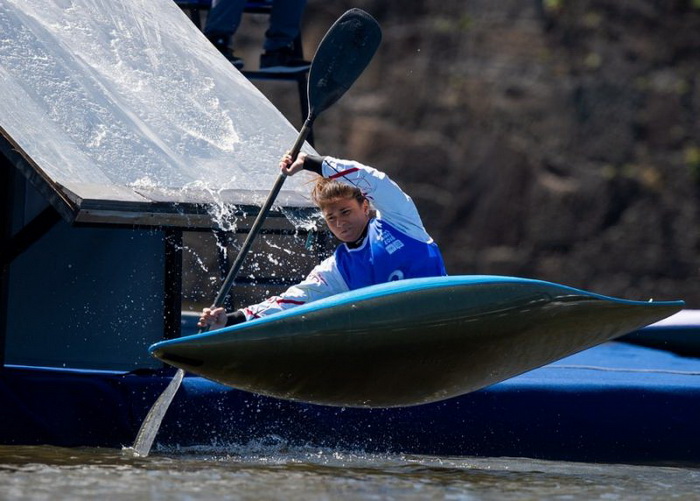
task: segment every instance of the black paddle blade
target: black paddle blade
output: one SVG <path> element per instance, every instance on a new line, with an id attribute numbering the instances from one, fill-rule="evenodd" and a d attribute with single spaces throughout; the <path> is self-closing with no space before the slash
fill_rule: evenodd
<path id="1" fill-rule="evenodd" d="M 312 120 L 341 97 L 348 90 L 370 62 L 380 44 L 382 36 L 380 26 L 373 17 L 361 9 L 353 8 L 344 13 L 331 27 L 322 40 L 314 56 L 309 76 L 308 90 L 309 110 L 309 119 Z"/>

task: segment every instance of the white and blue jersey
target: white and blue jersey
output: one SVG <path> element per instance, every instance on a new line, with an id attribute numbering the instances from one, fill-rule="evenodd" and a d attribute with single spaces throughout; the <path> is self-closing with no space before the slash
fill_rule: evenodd
<path id="1" fill-rule="evenodd" d="M 340 244 L 334 254 L 315 267 L 304 281 L 291 287 L 279 296 L 272 297 L 261 303 L 242 309 L 247 320 L 269 315 L 286 309 L 350 290 L 400 279 L 447 275 L 438 246 L 426 232 L 414 203 L 386 174 L 357 162 L 325 157 L 321 166 L 321 175 L 358 187 L 376 210 L 376 217 L 370 219 L 366 233 L 359 245 L 351 247 L 345 243 Z"/>
<path id="2" fill-rule="evenodd" d="M 408 236 L 383 219 L 374 218 L 369 221 L 367 233 L 359 247 L 351 248 L 346 244 L 339 245 L 333 257 L 335 266 L 350 290 L 401 279 L 446 275 L 444 265 L 438 247 L 434 242 L 426 243 Z"/>

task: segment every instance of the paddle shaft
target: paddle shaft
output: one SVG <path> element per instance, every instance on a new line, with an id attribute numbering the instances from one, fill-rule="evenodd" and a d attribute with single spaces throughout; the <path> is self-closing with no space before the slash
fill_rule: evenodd
<path id="1" fill-rule="evenodd" d="M 316 117 L 340 98 L 360 75 L 372 58 L 381 40 L 381 31 L 377 22 L 367 13 L 359 9 L 350 9 L 337 20 L 323 38 L 312 61 L 307 88 L 309 103 L 308 116 L 289 154 L 293 160 L 297 157 L 311 129 Z M 253 243 L 285 181 L 286 175 L 280 173 L 265 203 L 261 208 L 235 260 L 223 282 L 211 308 L 217 308 L 223 305 L 233 285 L 244 260 Z"/>
<path id="2" fill-rule="evenodd" d="M 233 286 L 238 273 L 255 239 L 267 216 L 287 177 L 284 173 L 280 173 L 264 204 L 261 208 L 241 248 L 224 281 L 221 286 L 212 306 L 214 308 L 223 306 L 232 286 Z M 304 142 L 310 133 L 315 118 L 310 113 L 300 132 L 294 145 L 289 154 L 294 160 L 297 157 Z"/>
<path id="3" fill-rule="evenodd" d="M 314 119 L 324 110 L 334 103 L 347 91 L 371 60 L 381 40 L 381 31 L 377 22 L 367 13 L 359 9 L 350 9 L 333 24 L 322 40 L 312 61 L 307 88 L 310 108 L 308 116 L 290 153 L 293 159 L 297 157 L 303 144 L 310 132 Z M 182 381 L 184 370 L 180 368 L 166 389 L 157 400 L 144 420 L 131 450 L 140 456 L 147 456 L 164 416 Z M 243 261 L 283 185 L 286 175 L 280 174 L 252 227 L 214 302 L 215 308 L 223 305 Z"/>

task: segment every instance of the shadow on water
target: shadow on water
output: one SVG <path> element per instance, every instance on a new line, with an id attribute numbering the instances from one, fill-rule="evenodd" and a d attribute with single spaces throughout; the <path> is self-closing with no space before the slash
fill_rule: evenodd
<path id="1" fill-rule="evenodd" d="M 393 454 L 371 454 L 362 452 L 286 446 L 282 441 L 269 440 L 242 445 L 177 448 L 157 448 L 146 458 L 129 457 L 118 450 L 91 448 L 62 448 L 46 446 L 0 446 L 0 485 L 5 499 L 93 499 L 105 495 L 112 499 L 246 499 L 280 499 L 379 498 L 424 499 L 428 497 L 455 497 L 461 499 L 674 499 L 697 499 L 700 482 L 700 466 L 615 465 L 536 460 L 520 458 L 433 457 Z"/>

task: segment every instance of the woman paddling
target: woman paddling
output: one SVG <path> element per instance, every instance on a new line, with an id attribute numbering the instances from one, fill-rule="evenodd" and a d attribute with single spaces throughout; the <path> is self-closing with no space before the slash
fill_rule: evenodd
<path id="1" fill-rule="evenodd" d="M 224 308 L 204 308 L 198 324 L 199 328 L 206 327 L 212 330 L 266 316 L 313 301 L 358 288 L 403 279 L 446 275 L 443 259 L 436 244 L 426 231 L 413 201 L 386 174 L 357 162 L 300 153 L 295 161 L 287 154 L 280 160 L 280 169 L 284 175 L 291 176 L 302 170 L 312 171 L 319 175 L 311 195 L 314 202 L 319 208 L 331 232 L 342 242 L 331 256 L 315 267 L 302 282 L 289 288 L 282 294 L 227 314 Z"/>

